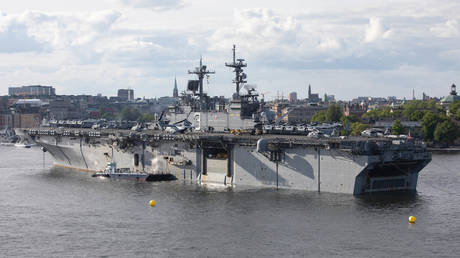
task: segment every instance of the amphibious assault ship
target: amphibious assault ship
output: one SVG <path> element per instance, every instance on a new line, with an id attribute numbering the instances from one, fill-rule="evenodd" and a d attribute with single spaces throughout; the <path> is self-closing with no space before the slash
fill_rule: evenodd
<path id="1" fill-rule="evenodd" d="M 264 128 L 268 125 L 263 101 L 259 101 L 252 88 L 248 88 L 248 94 L 240 95 L 241 86 L 247 81 L 242 68 L 246 66 L 243 59 L 235 59 L 235 46 L 233 52 L 233 61 L 225 65 L 234 68 L 236 91 L 228 108 L 218 111 L 203 91 L 203 80 L 205 76 L 212 73 L 200 62 L 200 66 L 189 73 L 198 75 L 198 80 L 188 82 L 188 89 L 193 93 L 183 98 L 187 105 L 176 105 L 169 117 L 170 123 L 159 120 L 155 130 L 116 130 L 69 128 L 18 129 L 17 134 L 22 138 L 30 138 L 45 149 L 53 156 L 56 166 L 88 171 L 103 171 L 108 161 L 117 163 L 117 167 L 126 168 L 130 170 L 154 174 L 170 174 L 182 180 L 190 180 L 198 183 L 234 187 L 265 187 L 295 189 L 338 193 L 361 194 L 388 191 L 415 191 L 419 172 L 431 161 L 431 153 L 427 152 L 425 145 L 407 139 L 359 137 L 342 138 L 338 137 L 316 138 L 303 134 L 272 134 Z"/>

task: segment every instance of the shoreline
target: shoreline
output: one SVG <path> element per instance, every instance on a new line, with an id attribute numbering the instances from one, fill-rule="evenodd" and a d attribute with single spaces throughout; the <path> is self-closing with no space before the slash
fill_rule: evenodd
<path id="1" fill-rule="evenodd" d="M 460 147 L 454 147 L 443 148 L 427 147 L 427 151 L 429 151 L 435 154 L 459 154 L 460 152 Z"/>

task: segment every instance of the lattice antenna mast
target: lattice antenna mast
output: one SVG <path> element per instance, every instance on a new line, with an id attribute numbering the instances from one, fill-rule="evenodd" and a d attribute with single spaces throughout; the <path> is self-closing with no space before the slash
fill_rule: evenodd
<path id="1" fill-rule="evenodd" d="M 237 46 L 233 45 L 233 62 L 231 63 L 225 63 L 225 66 L 234 68 L 235 75 L 235 79 L 233 81 L 236 85 L 236 91 L 238 99 L 239 97 L 239 92 L 241 88 L 244 83 L 247 83 L 246 79 L 247 77 L 248 76 L 244 73 L 242 68 L 247 67 L 247 63 L 244 63 L 245 59 L 236 59 L 236 47 Z"/>
<path id="2" fill-rule="evenodd" d="M 199 82 L 199 92 L 200 100 L 203 96 L 203 78 L 209 74 L 215 74 L 215 71 L 211 71 L 207 70 L 207 66 L 202 64 L 202 56 L 200 59 L 200 63 L 199 67 L 196 67 L 195 70 L 191 71 L 189 69 L 188 73 L 191 74 L 195 74 L 198 76 Z"/>

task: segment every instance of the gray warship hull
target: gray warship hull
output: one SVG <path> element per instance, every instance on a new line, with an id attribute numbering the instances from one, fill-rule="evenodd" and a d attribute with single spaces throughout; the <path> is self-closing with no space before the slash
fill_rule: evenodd
<path id="1" fill-rule="evenodd" d="M 358 138 L 342 139 L 337 138 L 313 139 L 304 136 L 262 135 L 235 135 L 220 133 L 196 133 L 173 135 L 158 131 L 148 131 L 140 133 L 118 130 L 107 131 L 55 129 L 31 129 L 17 130 L 18 135 L 29 138 L 45 148 L 54 157 L 55 165 L 85 171 L 102 171 L 108 161 L 114 160 L 119 167 L 129 168 L 133 171 L 139 171 L 155 174 L 171 174 L 182 180 L 189 180 L 203 184 L 232 187 L 263 187 L 280 188 L 337 193 L 360 194 L 387 191 L 415 191 L 419 172 L 431 161 L 431 154 L 422 146 L 402 140 Z"/>

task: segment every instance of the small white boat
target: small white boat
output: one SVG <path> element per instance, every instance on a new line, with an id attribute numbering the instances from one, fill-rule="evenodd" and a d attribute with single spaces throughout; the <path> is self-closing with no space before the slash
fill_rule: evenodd
<path id="1" fill-rule="evenodd" d="M 102 177 L 118 179 L 127 179 L 140 180 L 144 181 L 149 175 L 148 173 L 140 172 L 134 172 L 130 170 L 132 169 L 126 168 L 117 168 L 115 162 L 109 162 L 106 167 L 104 171 L 98 172 L 92 175 L 92 177 Z"/>
<path id="2" fill-rule="evenodd" d="M 31 145 L 27 143 L 17 143 L 13 146 L 20 148 L 31 148 Z"/>
<path id="3" fill-rule="evenodd" d="M 106 167 L 104 171 L 98 172 L 92 175 L 92 177 L 108 178 L 119 179 L 128 179 L 142 181 L 173 181 L 178 179 L 174 175 L 170 174 L 154 174 L 142 172 L 134 172 L 128 168 L 117 168 L 115 162 L 109 162 Z"/>
<path id="4" fill-rule="evenodd" d="M 15 146 L 15 144 L 14 143 L 4 142 L 0 142 L 0 146 Z"/>

